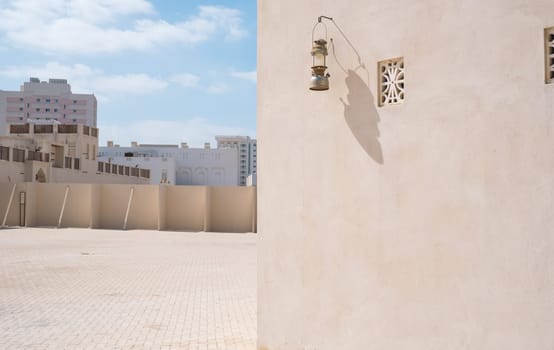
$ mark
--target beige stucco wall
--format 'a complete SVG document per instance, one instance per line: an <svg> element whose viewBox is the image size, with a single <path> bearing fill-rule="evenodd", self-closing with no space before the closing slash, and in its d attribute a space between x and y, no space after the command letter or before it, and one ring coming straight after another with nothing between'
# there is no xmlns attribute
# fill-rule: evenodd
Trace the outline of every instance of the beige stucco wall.
<svg viewBox="0 0 554 350"><path fill-rule="evenodd" d="M25 181L25 164L23 163L6 161L4 160L0 160L0 181L3 182L17 182L17 183Z"/></svg>
<svg viewBox="0 0 554 350"><path fill-rule="evenodd" d="M258 69L259 209L258 333L260 349L552 349L554 345L554 195L553 121L554 85L544 85L543 28L554 25L554 2L545 0L427 1L350 1L346 4L334 1L259 1ZM335 45L336 59L330 49L329 66L331 89L326 92L309 92L311 34L318 15L333 16L359 54L362 68L353 50L330 22L327 26ZM376 107L377 61L404 56L406 75L406 102L400 106Z"/></svg>

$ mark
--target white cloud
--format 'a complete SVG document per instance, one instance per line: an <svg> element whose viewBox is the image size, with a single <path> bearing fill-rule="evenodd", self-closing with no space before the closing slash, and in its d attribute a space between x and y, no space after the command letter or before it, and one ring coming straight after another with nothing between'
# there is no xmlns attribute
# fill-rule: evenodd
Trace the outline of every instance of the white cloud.
<svg viewBox="0 0 554 350"><path fill-rule="evenodd" d="M255 136L252 131L243 128L214 124L202 118L195 117L190 119L178 121L162 120L146 120L125 124L99 123L101 145L105 145L107 140L112 140L116 143L122 146L129 145L131 141L137 141L140 143L173 144L177 144L181 142L187 142L190 146L199 147L205 142L214 142L215 135L242 135Z"/></svg>
<svg viewBox="0 0 554 350"><path fill-rule="evenodd" d="M206 92L210 94L222 94L228 91L228 86L222 83L218 83L209 86L206 88Z"/></svg>
<svg viewBox="0 0 554 350"><path fill-rule="evenodd" d="M179 44L190 45L205 41L217 35L223 35L226 40L236 40L248 35L242 25L242 14L239 10L217 6L200 6L196 14L182 21L172 23L162 20L145 17L154 13L154 9L150 2L143 0L13 0L0 9L0 31L5 39L13 45L52 54L68 53L73 54L88 54L111 53L129 49L134 50L144 50L170 44ZM126 17L133 17L132 23L124 28Z"/></svg>
<svg viewBox="0 0 554 350"><path fill-rule="evenodd" d="M96 90L111 93L137 94L146 94L158 92L166 88L168 84L164 81L144 74L127 74L125 75L116 75L110 76L108 75L92 78L91 83Z"/></svg>
<svg viewBox="0 0 554 350"><path fill-rule="evenodd" d="M254 71L247 71L243 72L237 71L231 71L230 75L233 77L253 82L254 83L256 83L257 79L257 73L254 69Z"/></svg>
<svg viewBox="0 0 554 350"><path fill-rule="evenodd" d="M41 67L23 66L15 66L9 67L0 71L0 76L20 79L25 80L32 76L38 77L43 79L54 78L58 78L67 79L72 87L72 91L78 93L95 93L104 102L110 99L109 95L120 94L133 94L137 95L153 93L163 90L168 86L166 81L144 74L109 75L100 70L81 64L76 64L67 66L56 62L50 62Z"/></svg>
<svg viewBox="0 0 554 350"><path fill-rule="evenodd" d="M201 79L197 76L193 74L187 73L180 73L182 74L177 74L170 77L169 81L176 83L185 87L192 87L197 85L200 80Z"/></svg>

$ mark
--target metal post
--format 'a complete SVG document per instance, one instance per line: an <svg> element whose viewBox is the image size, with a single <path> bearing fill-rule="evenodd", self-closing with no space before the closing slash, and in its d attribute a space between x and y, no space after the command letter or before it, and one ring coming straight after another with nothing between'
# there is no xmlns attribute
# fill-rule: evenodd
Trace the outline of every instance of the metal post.
<svg viewBox="0 0 554 350"><path fill-rule="evenodd" d="M26 226L26 192L22 191L19 194L19 226Z"/></svg>
<svg viewBox="0 0 554 350"><path fill-rule="evenodd" d="M131 187L128 203L124 220L123 230L126 230L127 226L128 216L130 211L131 203L133 198L134 192L135 187Z"/></svg>
<svg viewBox="0 0 554 350"><path fill-rule="evenodd" d="M12 203L16 188L17 184L14 184L12 190L5 213L2 224L2 227L6 227L6 223L9 211Z"/></svg>
<svg viewBox="0 0 554 350"><path fill-rule="evenodd" d="M60 228L65 208L68 195L69 190L69 186L66 186L66 189L62 206L61 211L59 216L58 225L57 227Z"/></svg>

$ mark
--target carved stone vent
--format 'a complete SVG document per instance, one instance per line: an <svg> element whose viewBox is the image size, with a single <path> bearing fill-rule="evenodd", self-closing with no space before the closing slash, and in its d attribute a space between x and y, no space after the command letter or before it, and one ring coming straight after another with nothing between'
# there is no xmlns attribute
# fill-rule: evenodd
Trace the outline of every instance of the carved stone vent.
<svg viewBox="0 0 554 350"><path fill-rule="evenodd" d="M545 82L548 84L554 83L554 27L550 27L545 29Z"/></svg>
<svg viewBox="0 0 554 350"><path fill-rule="evenodd" d="M378 76L379 106L383 106L393 104L398 104L404 102L405 97L404 82L404 62L403 57L396 58L378 62Z"/></svg>

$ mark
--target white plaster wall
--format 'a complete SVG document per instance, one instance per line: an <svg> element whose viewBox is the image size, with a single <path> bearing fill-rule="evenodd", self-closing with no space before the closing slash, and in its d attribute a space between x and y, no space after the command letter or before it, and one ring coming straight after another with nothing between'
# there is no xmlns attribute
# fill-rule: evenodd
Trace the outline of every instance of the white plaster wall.
<svg viewBox="0 0 554 350"><path fill-rule="evenodd" d="M103 156L98 158L98 161L106 162L110 162L113 164L123 165L133 167L137 166L142 169L150 169L150 177L149 184L156 185L161 183L163 170L167 172L167 179L170 184L176 184L175 167L175 162L173 158L149 157L135 157Z"/></svg>
<svg viewBox="0 0 554 350"><path fill-rule="evenodd" d="M175 181L171 184L182 185L190 185L231 186L239 184L238 173L238 163L237 150L228 148L222 149L187 148L167 147L141 146L139 147L100 147L99 152L102 159L124 157L125 153L129 152L147 156L150 160L154 159L169 158L170 161L174 161L174 175ZM131 157L130 163L142 163L146 161L140 157Z"/></svg>
<svg viewBox="0 0 554 350"><path fill-rule="evenodd" d="M17 183L25 181L25 163L16 162L10 161L0 160L0 182L12 182ZM10 151L10 158L11 156L11 149Z"/></svg>
<svg viewBox="0 0 554 350"><path fill-rule="evenodd" d="M553 120L554 85L544 85L543 27L554 26L554 2L545 0L425 1L378 1L352 0L347 4L334 1L259 1L258 67L259 210L258 311L259 349L552 349L554 345L554 285ZM318 15L333 16L360 56L360 60L332 23L327 23L330 37L334 39L336 58L330 53L331 90L324 92L309 92L311 32ZM406 67L406 103L395 106L376 108L377 61L402 56Z"/></svg>

